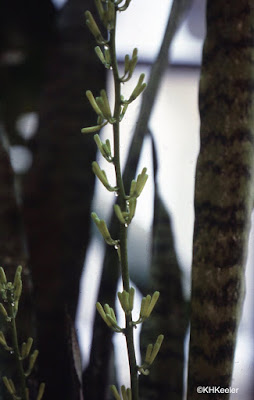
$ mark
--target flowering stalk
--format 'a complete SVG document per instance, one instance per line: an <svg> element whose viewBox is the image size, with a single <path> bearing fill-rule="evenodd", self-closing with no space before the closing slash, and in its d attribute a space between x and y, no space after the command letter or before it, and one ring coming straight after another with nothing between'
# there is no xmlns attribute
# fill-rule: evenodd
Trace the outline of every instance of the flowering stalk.
<svg viewBox="0 0 254 400"><path fill-rule="evenodd" d="M88 10L85 14L87 25L97 43L95 51L99 59L106 68L112 70L114 82L114 108L112 113L106 91L101 89L100 96L95 97L91 91L87 90L86 95L93 109L97 115L97 125L81 129L83 133L97 132L107 124L111 124L113 131L113 155L111 149L111 144L108 139L103 144L97 133L94 138L98 148L104 158L114 166L116 178L116 186L112 186L107 179L106 172L102 170L95 161L92 165L92 170L108 191L115 192L118 198L118 203L114 205L114 210L119 222L119 238L112 238L105 221L100 219L93 211L92 217L96 225L107 244L115 247L117 251L121 268L123 287L123 292L118 294L119 301L125 314L125 327L121 328L117 322L114 310L107 303L103 307L99 302L96 304L97 310L108 327L119 333L123 333L126 338L128 353L130 372L131 388L121 387L121 393L118 392L115 386L110 387L116 400L138 400L138 373L148 374L148 369L157 355L163 339L163 334L158 338L155 344L150 346L152 350L146 357L145 362L140 368L137 364L134 346L133 333L134 327L148 318L159 296L157 291L152 296L148 295L143 300L143 304L139 319L135 322L132 317L132 312L134 300L134 290L130 285L127 248L127 234L128 228L135 214L137 199L140 195L148 178L145 167L136 179L131 182L129 195L125 189L121 170L120 153L120 123L124 116L128 107L144 90L146 86L144 82L145 75L141 74L136 85L128 99L124 98L121 92L121 86L131 78L138 60L138 50L134 49L131 57L126 54L123 76L120 76L116 54L116 22L118 13L127 9L131 0L95 0L99 18L107 32L107 36L103 35L93 16Z"/></svg>
<svg viewBox="0 0 254 400"><path fill-rule="evenodd" d="M0 266L0 312L4 318L6 323L6 332L0 331L0 344L13 358L17 372L16 383L10 378L3 376L2 379L7 391L13 400L29 400L29 390L25 382L32 372L39 353L38 350L34 350L31 354L33 340L30 336L25 343L24 341L19 347L16 323L16 318L18 310L20 297L22 292L22 282L21 277L22 267L18 265L13 282L8 282L5 273L4 269ZM41 382L38 392L36 400L41 400L45 389L45 384Z"/></svg>

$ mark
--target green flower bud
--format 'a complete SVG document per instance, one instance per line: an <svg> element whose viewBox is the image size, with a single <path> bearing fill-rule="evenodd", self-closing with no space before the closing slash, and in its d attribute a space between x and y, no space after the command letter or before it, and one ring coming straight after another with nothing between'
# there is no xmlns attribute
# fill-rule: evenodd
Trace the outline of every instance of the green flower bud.
<svg viewBox="0 0 254 400"><path fill-rule="evenodd" d="M2 376L2 380L6 388L11 395L15 395L15 391L16 392L14 384L12 380L7 378L5 375L3 378Z"/></svg>
<svg viewBox="0 0 254 400"><path fill-rule="evenodd" d="M105 90L104 89L100 92L103 103L103 113L105 117L108 120L112 120L110 119L112 118L111 111L107 95Z"/></svg>
<svg viewBox="0 0 254 400"><path fill-rule="evenodd" d="M111 385L110 388L113 395L115 399L116 400L121 400L121 398L119 394L115 385Z"/></svg>
<svg viewBox="0 0 254 400"><path fill-rule="evenodd" d="M105 187L111 192L117 191L115 190L118 188L114 187L113 187L109 184L105 171L100 169L100 168L97 162L95 160L92 164L92 169L94 173Z"/></svg>
<svg viewBox="0 0 254 400"><path fill-rule="evenodd" d="M95 4L100 18L102 22L104 15L104 10L101 0L95 0Z"/></svg>
<svg viewBox="0 0 254 400"><path fill-rule="evenodd" d="M124 226L126 223L126 221L121 210L120 206L117 204L114 205L114 210L117 217L121 224L122 223Z"/></svg>
<svg viewBox="0 0 254 400"><path fill-rule="evenodd" d="M39 387L38 394L36 400L41 400L43 396L45 389L45 383L41 383Z"/></svg>
<svg viewBox="0 0 254 400"><path fill-rule="evenodd" d="M102 124L90 127L86 127L81 129L81 132L85 134L88 133L93 133L97 132L101 129L106 125L107 125L108 121L107 121Z"/></svg>
<svg viewBox="0 0 254 400"><path fill-rule="evenodd" d="M106 63L105 65L107 69L108 68L111 66L111 60L110 51L108 46L104 46L104 51Z"/></svg>
<svg viewBox="0 0 254 400"><path fill-rule="evenodd" d="M0 304L0 312L3 316L7 318L8 316L8 314L5 308L1 302Z"/></svg>
<svg viewBox="0 0 254 400"><path fill-rule="evenodd" d="M160 295L161 294L158 291L154 292L154 293L152 297L149 305L147 309L147 317L149 317L158 299Z"/></svg>
<svg viewBox="0 0 254 400"><path fill-rule="evenodd" d="M4 269L1 267L0 268L0 285L3 284L7 283L7 281Z"/></svg>
<svg viewBox="0 0 254 400"><path fill-rule="evenodd" d="M122 385L121 388L122 399L124 400L128 400L127 391L124 385Z"/></svg>
<svg viewBox="0 0 254 400"><path fill-rule="evenodd" d="M86 95L90 103L94 110L98 115L103 116L103 114L100 108L99 108L97 103L94 97L92 92L89 90L87 90L86 93Z"/></svg>
<svg viewBox="0 0 254 400"><path fill-rule="evenodd" d="M106 314L102 306L98 301L96 304L96 306L97 310L104 321L109 327L111 327L111 323L108 320L106 316Z"/></svg>
<svg viewBox="0 0 254 400"><path fill-rule="evenodd" d="M103 53L100 47L98 46L95 47L95 52L98 57L102 63L103 64L105 65L106 63L106 61Z"/></svg>
<svg viewBox="0 0 254 400"><path fill-rule="evenodd" d="M143 83L143 81L145 76L144 72L143 74L141 74L137 84L130 97L128 101L129 103L135 100L143 91L146 87L146 83Z"/></svg>
<svg viewBox="0 0 254 400"><path fill-rule="evenodd" d="M99 28L94 19L90 11L86 11L85 14L86 19L86 23L89 29L95 38L98 42L103 42L103 38Z"/></svg>
<svg viewBox="0 0 254 400"><path fill-rule="evenodd" d="M33 340L30 336L27 341L27 344L25 341L22 345L21 350L21 355L23 359L27 357L29 354L30 353L33 342Z"/></svg>
<svg viewBox="0 0 254 400"><path fill-rule="evenodd" d="M4 348L4 349L9 351L13 349L7 345L6 339L4 334L1 330L0 333L0 343Z"/></svg>
<svg viewBox="0 0 254 400"><path fill-rule="evenodd" d="M141 303L140 318L144 319L147 318L147 311L151 300L151 296L149 295L148 295L142 299Z"/></svg>
<svg viewBox="0 0 254 400"><path fill-rule="evenodd" d="M132 400L132 393L130 388L127 388L127 392L126 390L127 394L127 400Z"/></svg>
<svg viewBox="0 0 254 400"><path fill-rule="evenodd" d="M153 345L151 344L150 343L147 347L145 358L145 363L149 365L150 364L150 360L153 348Z"/></svg>
<svg viewBox="0 0 254 400"><path fill-rule="evenodd" d="M136 47L133 51L132 56L132 58L130 62L129 69L129 77L131 77L133 73L137 63L138 59L138 50Z"/></svg>
<svg viewBox="0 0 254 400"><path fill-rule="evenodd" d="M112 162L112 158L111 151L110 141L108 140L106 140L106 143L102 143L102 142L98 134L97 133L94 137L94 139L98 148L102 155L107 161Z"/></svg>
<svg viewBox="0 0 254 400"><path fill-rule="evenodd" d="M17 302L18 302L22 292L22 280L21 278L22 266L18 266L18 267L15 274L14 281L14 285L13 283L14 289L14 301Z"/></svg>
<svg viewBox="0 0 254 400"><path fill-rule="evenodd" d="M152 352L149 359L149 364L151 365L156 357L159 351L164 338L164 335L159 335L153 347Z"/></svg>
<svg viewBox="0 0 254 400"><path fill-rule="evenodd" d="M131 197L129 200L129 224L133 218L135 214L137 201L136 197Z"/></svg>
<svg viewBox="0 0 254 400"><path fill-rule="evenodd" d="M132 286L129 291L129 310L132 311L133 309L134 302L135 290Z"/></svg>
<svg viewBox="0 0 254 400"><path fill-rule="evenodd" d="M114 2L108 1L107 4L107 8L104 14L103 22L106 29L109 30L113 29L115 26L115 7Z"/></svg>
<svg viewBox="0 0 254 400"><path fill-rule="evenodd" d="M36 360L38 356L39 352L38 350L34 350L34 351L30 357L29 359L29 363L27 371L25 372L25 376L29 376L31 373L35 364Z"/></svg>
<svg viewBox="0 0 254 400"><path fill-rule="evenodd" d="M143 189L148 178L148 175L146 174L147 168L143 168L142 173L138 175L135 190L135 197L139 197Z"/></svg>
<svg viewBox="0 0 254 400"><path fill-rule="evenodd" d="M124 70L124 75L128 75L127 74L129 71L130 63L130 59L129 55L125 55Z"/></svg>
<svg viewBox="0 0 254 400"><path fill-rule="evenodd" d="M104 220L100 220L95 212L92 212L91 215L92 218L100 232L107 244L116 246L118 245L118 241L112 239L107 227L106 223Z"/></svg>
<svg viewBox="0 0 254 400"><path fill-rule="evenodd" d="M136 192L136 186L137 182L134 180L131 181L130 192L130 197L137 197L135 196Z"/></svg>

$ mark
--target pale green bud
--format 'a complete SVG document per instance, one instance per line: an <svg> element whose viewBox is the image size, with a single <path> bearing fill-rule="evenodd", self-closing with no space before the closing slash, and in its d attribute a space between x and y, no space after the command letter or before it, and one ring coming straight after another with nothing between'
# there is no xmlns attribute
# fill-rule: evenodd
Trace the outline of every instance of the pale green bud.
<svg viewBox="0 0 254 400"><path fill-rule="evenodd" d="M122 223L124 226L126 223L126 221L121 210L120 206L117 204L114 205L114 210L117 217L121 224Z"/></svg>
<svg viewBox="0 0 254 400"><path fill-rule="evenodd" d="M0 268L0 285L3 284L7 283L7 280L4 269L1 267Z"/></svg>
<svg viewBox="0 0 254 400"><path fill-rule="evenodd" d="M147 168L143 168L142 173L138 175L135 190L135 197L139 197L143 189L148 178L148 175L146 174Z"/></svg>
<svg viewBox="0 0 254 400"><path fill-rule="evenodd" d="M132 392L130 388L127 388L127 392L126 390L127 394L127 400L132 400Z"/></svg>
<svg viewBox="0 0 254 400"><path fill-rule="evenodd" d="M14 301L18 302L22 292L22 280L21 278L22 266L18 266L18 267L15 274L14 281Z"/></svg>
<svg viewBox="0 0 254 400"><path fill-rule="evenodd" d="M25 372L25 376L29 376L31 373L35 364L36 360L38 356L39 352L38 350L34 350L34 351L31 355L29 359L29 363L27 371Z"/></svg>
<svg viewBox="0 0 254 400"><path fill-rule="evenodd" d="M39 387L38 394L36 400L41 400L43 396L45 389L45 383L41 383Z"/></svg>
<svg viewBox="0 0 254 400"><path fill-rule="evenodd" d="M119 394L115 385L111 385L110 388L113 395L115 399L116 400L121 400L121 398Z"/></svg>
<svg viewBox="0 0 254 400"><path fill-rule="evenodd" d="M147 309L147 317L149 317L158 299L160 295L161 294L158 291L154 292L154 293L152 297L149 305Z"/></svg>
<svg viewBox="0 0 254 400"><path fill-rule="evenodd" d="M134 180L131 181L130 192L130 197L134 197L133 196L135 197L136 191L136 186L137 182Z"/></svg>
<svg viewBox="0 0 254 400"><path fill-rule="evenodd" d="M106 143L102 143L102 142L98 134L96 134L95 136L94 134L94 139L98 148L102 155L107 161L112 162L112 159L111 150L110 142L107 138Z"/></svg>
<svg viewBox="0 0 254 400"><path fill-rule="evenodd" d="M111 111L107 95L105 90L104 89L100 92L103 103L103 113L105 117L108 120L112 120L110 119L112 118Z"/></svg>
<svg viewBox="0 0 254 400"><path fill-rule="evenodd" d="M97 125L90 127L86 127L81 129L81 132L85 134L88 133L93 133L97 132L101 129L106 125L107 125L108 121L104 122L103 124Z"/></svg>
<svg viewBox="0 0 254 400"><path fill-rule="evenodd" d="M0 312L4 317L8 317L8 314L5 308L1 302L0 305Z"/></svg>
<svg viewBox="0 0 254 400"><path fill-rule="evenodd" d="M138 59L138 50L136 47L133 51L132 56L132 58L129 65L129 76L131 77L133 73L137 63Z"/></svg>
<svg viewBox="0 0 254 400"><path fill-rule="evenodd" d="M144 319L147 318L148 307L149 307L151 301L151 297L152 296L148 295L142 299L141 303L140 318Z"/></svg>
<svg viewBox="0 0 254 400"><path fill-rule="evenodd" d="M159 335L153 347L152 353L151 353L149 361L149 364L152 364L157 355L159 351L164 338L164 335Z"/></svg>
<svg viewBox="0 0 254 400"><path fill-rule="evenodd" d="M111 192L117 191L115 190L118 188L114 187L113 187L109 184L105 171L100 169L100 168L97 162L95 160L92 164L92 169L94 173L105 187Z"/></svg>
<svg viewBox="0 0 254 400"><path fill-rule="evenodd" d="M133 309L134 302L135 290L132 286L129 291L129 310L132 311Z"/></svg>
<svg viewBox="0 0 254 400"><path fill-rule="evenodd" d="M111 146L110 141L108 138L105 143L104 145L103 143L103 147L105 152L109 158L112 158L111 150Z"/></svg>
<svg viewBox="0 0 254 400"><path fill-rule="evenodd" d="M129 313L129 293L127 291L123 290L123 292L118 295L120 302L124 312L127 313Z"/></svg>
<svg viewBox="0 0 254 400"><path fill-rule="evenodd" d="M137 201L136 197L131 197L129 200L129 224L133 218L135 214Z"/></svg>
<svg viewBox="0 0 254 400"><path fill-rule="evenodd" d="M104 10L101 0L95 0L96 7L98 11L99 16L102 22L104 15Z"/></svg>
<svg viewBox="0 0 254 400"><path fill-rule="evenodd" d="M111 64L111 60L110 51L108 46L105 46L104 49L104 53L106 62L105 66L108 68L109 68Z"/></svg>
<svg viewBox="0 0 254 400"><path fill-rule="evenodd" d="M98 46L95 47L95 52L98 57L102 63L103 64L105 65L106 63L106 61L103 53L100 47Z"/></svg>
<svg viewBox="0 0 254 400"><path fill-rule="evenodd" d="M2 380L6 388L11 395L15 395L16 392L14 384L12 380L7 378L5 375L3 378L2 376Z"/></svg>
<svg viewBox="0 0 254 400"><path fill-rule="evenodd" d="M7 345L9 344L7 344L5 336L3 332L1 330L0 332L0 343L5 349L6 350L10 351L11 350L13 349Z"/></svg>
<svg viewBox="0 0 254 400"><path fill-rule="evenodd" d="M102 42L103 40L103 38L99 28L93 17L93 16L90 11L86 11L85 14L86 19L86 23L89 29L95 38L98 42Z"/></svg>
<svg viewBox="0 0 254 400"><path fill-rule="evenodd" d="M128 101L129 103L135 100L142 92L145 89L146 85L143 81L145 77L145 75L146 74L142 73L135 88L132 93Z"/></svg>
<svg viewBox="0 0 254 400"><path fill-rule="evenodd" d="M129 71L130 63L130 59L129 55L125 55L124 70L124 74L126 75Z"/></svg>
<svg viewBox="0 0 254 400"><path fill-rule="evenodd" d="M110 314L106 314L106 317L109 322L110 323L112 328L117 332L121 332L121 328L118 326L116 321Z"/></svg>
<svg viewBox="0 0 254 400"><path fill-rule="evenodd" d="M145 358L145 363L149 365L150 364L150 360L153 348L153 345L151 344L150 343L147 347Z"/></svg>
<svg viewBox="0 0 254 400"><path fill-rule="evenodd" d="M96 306L97 310L104 321L109 327L111 327L111 323L108 320L106 316L106 314L102 306L98 301L96 304Z"/></svg>
<svg viewBox="0 0 254 400"><path fill-rule="evenodd" d="M122 385L121 388L122 399L124 400L128 400L127 393L126 389L124 385Z"/></svg>
<svg viewBox="0 0 254 400"><path fill-rule="evenodd" d="M117 246L118 242L112 239L107 227L106 223L104 220L100 220L95 212L93 212L92 211L91 216L100 232L107 244Z"/></svg>
<svg viewBox="0 0 254 400"><path fill-rule="evenodd" d="M110 30L114 28L115 24L115 7L114 2L109 1L108 3L107 1L107 8L104 13L103 23L107 30Z"/></svg>
<svg viewBox="0 0 254 400"><path fill-rule="evenodd" d="M22 345L21 350L21 355L23 359L27 357L29 354L30 353L33 342L33 340L30 336L27 341L27 344L25 341Z"/></svg>
<svg viewBox="0 0 254 400"><path fill-rule="evenodd" d="M99 108L97 103L94 97L92 92L89 90L87 90L86 93L86 95L90 103L94 110L98 115L103 117L103 114L100 108Z"/></svg>

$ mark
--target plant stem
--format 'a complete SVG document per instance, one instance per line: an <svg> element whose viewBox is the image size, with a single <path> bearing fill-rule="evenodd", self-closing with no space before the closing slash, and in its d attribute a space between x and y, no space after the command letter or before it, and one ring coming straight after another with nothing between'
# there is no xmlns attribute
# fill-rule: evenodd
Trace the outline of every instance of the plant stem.
<svg viewBox="0 0 254 400"><path fill-rule="evenodd" d="M119 203L122 211L125 211L126 207L126 195L121 172L120 153L120 124L121 102L121 81L119 76L117 58L116 59L115 36L115 28L110 31L110 46L112 69L113 69L115 96L114 117L116 121L113 125L114 141L114 162L119 198ZM138 392L138 381L137 368L134 344L133 335L132 315L126 315L125 316L126 321L125 332L128 354L131 380L132 400L138 400L139 397ZM120 223L120 233L119 233L121 256L121 268L123 285L123 289L129 292L130 286L128 263L127 242L127 227Z"/></svg>
<svg viewBox="0 0 254 400"><path fill-rule="evenodd" d="M9 315L11 319L11 328L12 342L12 346L17 367L18 374L20 383L21 396L22 400L28 400L26 388L26 380L22 361L19 349L17 333L16 322L14 312L13 302L9 303Z"/></svg>

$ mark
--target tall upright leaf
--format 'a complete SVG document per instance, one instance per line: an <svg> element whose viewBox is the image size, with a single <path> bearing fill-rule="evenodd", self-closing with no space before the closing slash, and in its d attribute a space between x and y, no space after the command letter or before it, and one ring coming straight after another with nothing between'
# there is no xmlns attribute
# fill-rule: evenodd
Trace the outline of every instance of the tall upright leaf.
<svg viewBox="0 0 254 400"><path fill-rule="evenodd" d="M142 353L145 353L148 344L152 342L153 338L163 333L164 337L164 342L161 350L154 363L154 367L150 371L149 375L140 381L141 398L147 400L165 399L176 400L182 400L183 396L184 352L184 341L186 333L187 323L187 311L186 302L183 295L182 282L182 275L175 250L174 237L170 216L160 196L156 179L157 171L156 150L153 145L155 177L154 212L152 239L152 251L151 266L149 280L149 287L151 294L157 289L160 293L160 297L151 315L148 320L143 323L141 334L141 347Z"/></svg>
<svg viewBox="0 0 254 400"><path fill-rule="evenodd" d="M191 312L191 333L189 359L188 399L194 400L210 398L211 394L197 394L197 386L216 386L229 387L231 380L235 346L244 295L244 276L251 212L253 205L254 129L254 68L253 64L254 48L254 5L252 0L231 1L207 0L207 34L204 46L199 102L201 122L201 146L197 164L195 198L195 225L193 251ZM227 399L229 394L213 393L213 399Z"/></svg>

